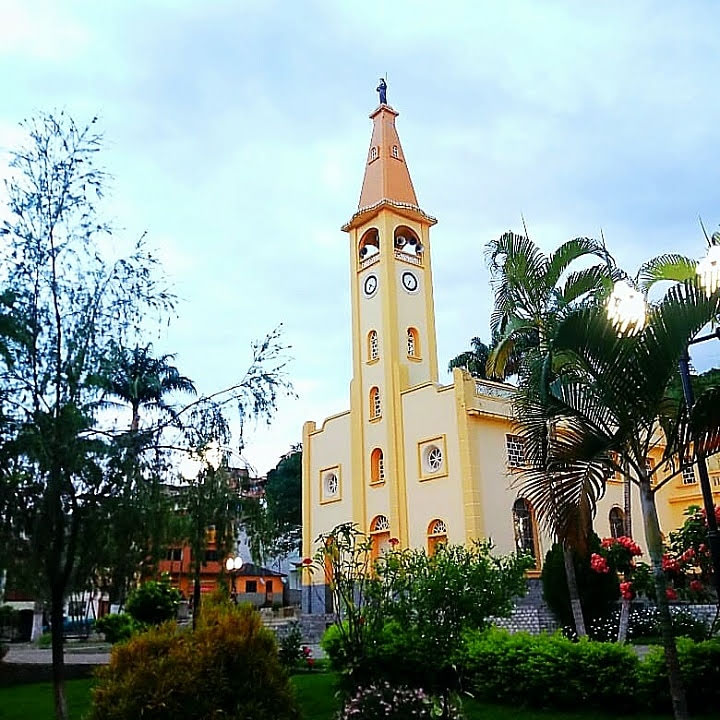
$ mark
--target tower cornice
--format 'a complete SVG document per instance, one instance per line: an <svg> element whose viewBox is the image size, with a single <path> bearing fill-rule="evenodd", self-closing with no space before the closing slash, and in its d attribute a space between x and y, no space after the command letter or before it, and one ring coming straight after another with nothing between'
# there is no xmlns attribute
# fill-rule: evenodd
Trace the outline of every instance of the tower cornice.
<svg viewBox="0 0 720 720"><path fill-rule="evenodd" d="M411 220L415 220L430 226L437 224L437 219L429 215L416 205L397 201L386 198L383 198L372 204L358 209L347 223L342 226L341 230L348 232L363 225L379 214L384 209L390 209L399 215Z"/></svg>

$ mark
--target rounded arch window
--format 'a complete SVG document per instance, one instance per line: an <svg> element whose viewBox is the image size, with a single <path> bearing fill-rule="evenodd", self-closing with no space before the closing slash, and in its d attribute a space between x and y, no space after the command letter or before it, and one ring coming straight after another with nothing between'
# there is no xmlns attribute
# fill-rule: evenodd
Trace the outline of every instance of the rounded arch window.
<svg viewBox="0 0 720 720"><path fill-rule="evenodd" d="M368 334L368 350L367 354L370 361L375 360L379 358L379 341L378 334L376 330L371 330Z"/></svg>
<svg viewBox="0 0 720 720"><path fill-rule="evenodd" d="M381 417L382 411L380 392L378 387L373 387L370 391L370 415L372 419Z"/></svg>
<svg viewBox="0 0 720 720"><path fill-rule="evenodd" d="M420 352L419 335L417 329L412 327L408 327L406 335L407 353L408 358L420 358Z"/></svg>
<svg viewBox="0 0 720 720"><path fill-rule="evenodd" d="M395 158L399 159L399 149L397 145L393 145L392 148L392 157Z"/></svg>
<svg viewBox="0 0 720 720"><path fill-rule="evenodd" d="M423 247L416 232L406 226L401 225L396 228L394 232L394 245L395 249L401 251L407 255L420 257L423 251Z"/></svg>
<svg viewBox="0 0 720 720"><path fill-rule="evenodd" d="M378 156L378 151L376 146L372 146L370 150L370 161L371 161L375 160Z"/></svg>
<svg viewBox="0 0 720 720"><path fill-rule="evenodd" d="M338 478L335 472L327 472L324 476L323 481L324 495L329 498L337 496L339 488L339 483Z"/></svg>
<svg viewBox="0 0 720 720"><path fill-rule="evenodd" d="M390 526L387 516L383 515L377 515L373 520L370 527L370 533L389 532Z"/></svg>
<svg viewBox="0 0 720 720"><path fill-rule="evenodd" d="M441 448L439 445L432 443L423 448L423 464L426 473L437 473L442 469L444 461L443 453Z"/></svg>
<svg viewBox="0 0 720 720"><path fill-rule="evenodd" d="M447 527L445 522L441 519L435 519L429 523L427 532L428 544L428 554L432 556L436 552L438 545L447 544Z"/></svg>
<svg viewBox="0 0 720 720"><path fill-rule="evenodd" d="M615 506L610 509L609 515L610 537L617 538L625 535L625 512L620 508Z"/></svg>
<svg viewBox="0 0 720 720"><path fill-rule="evenodd" d="M380 246L379 231L375 228L371 228L363 234L358 246L358 257L361 262L369 259L376 255L378 255L380 251Z"/></svg>
<svg viewBox="0 0 720 720"><path fill-rule="evenodd" d="M519 498L514 502L512 511L516 548L519 553L529 554L537 562L538 555L534 519L534 513L530 502L523 498Z"/></svg>
<svg viewBox="0 0 720 720"><path fill-rule="evenodd" d="M383 452L380 448L376 448L372 451L371 458L371 483L381 483L385 481L385 473Z"/></svg>

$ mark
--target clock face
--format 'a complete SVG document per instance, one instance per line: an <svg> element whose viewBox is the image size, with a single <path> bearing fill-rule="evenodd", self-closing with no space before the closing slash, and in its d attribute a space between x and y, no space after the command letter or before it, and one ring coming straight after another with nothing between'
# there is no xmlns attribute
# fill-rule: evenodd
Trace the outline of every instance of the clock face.
<svg viewBox="0 0 720 720"><path fill-rule="evenodd" d="M378 286L378 281L376 276L371 274L366 277L364 281L363 287L364 293L368 298L375 294Z"/></svg>
<svg viewBox="0 0 720 720"><path fill-rule="evenodd" d="M405 271L407 272L403 272L401 280L404 288L407 292L413 293L417 291L419 287L419 283L418 279L415 274L409 271Z"/></svg>

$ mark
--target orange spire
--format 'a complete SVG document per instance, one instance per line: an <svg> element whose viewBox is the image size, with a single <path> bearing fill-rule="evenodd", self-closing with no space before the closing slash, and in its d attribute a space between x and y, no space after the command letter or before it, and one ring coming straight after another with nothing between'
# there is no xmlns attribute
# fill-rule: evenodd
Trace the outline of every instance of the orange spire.
<svg viewBox="0 0 720 720"><path fill-rule="evenodd" d="M399 114L387 104L381 104L370 116L374 124L359 204L359 210L372 206L385 200L410 205L417 208L418 204L395 125L395 118Z"/></svg>

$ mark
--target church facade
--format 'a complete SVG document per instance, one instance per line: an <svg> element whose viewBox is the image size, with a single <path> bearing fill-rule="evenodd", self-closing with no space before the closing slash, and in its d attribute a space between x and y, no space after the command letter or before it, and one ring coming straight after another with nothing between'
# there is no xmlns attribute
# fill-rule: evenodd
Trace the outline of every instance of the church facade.
<svg viewBox="0 0 720 720"><path fill-rule="evenodd" d="M314 555L316 538L341 523L352 522L371 537L376 555L398 540L398 547L424 548L430 553L438 542L467 543L477 538L491 538L498 554L521 550L532 553L537 565L529 574L539 575L543 556L552 543L537 526L531 504L519 495L513 479L523 463L523 446L513 427L510 403L512 388L502 383L476 379L456 368L450 385L439 383L431 257L431 230L437 221L420 208L396 128L397 111L383 103L370 116L373 126L358 209L343 228L349 239L352 318L352 379L350 385L350 409L325 419L321 425L306 421L303 430L303 556ZM599 535L624 534L631 525L635 539L645 545L641 518L625 517L624 482L612 479L594 522ZM313 586L302 596L306 612L325 612L324 577L306 575L304 584ZM660 502L660 522L671 529L683 522L678 503ZM681 478L668 486L668 497L684 489L683 510L696 490ZM633 487L630 507L639 508L639 500Z"/></svg>

